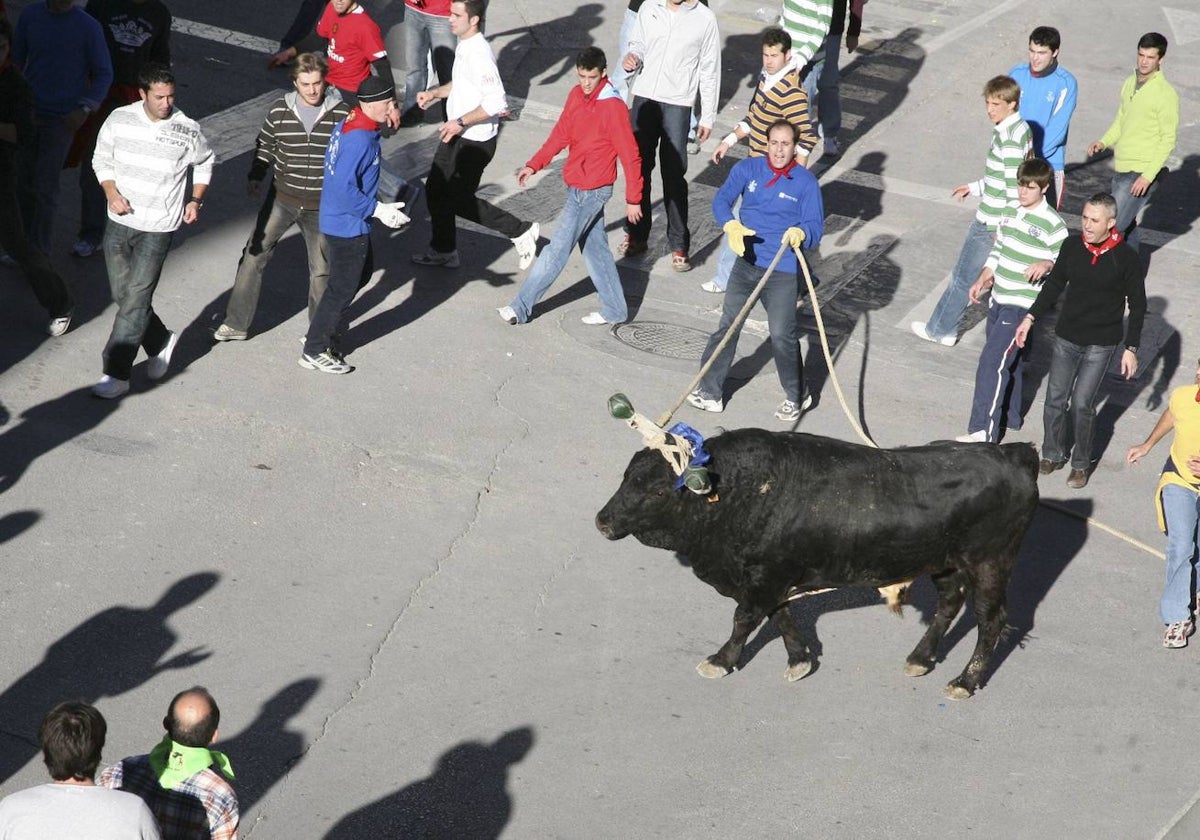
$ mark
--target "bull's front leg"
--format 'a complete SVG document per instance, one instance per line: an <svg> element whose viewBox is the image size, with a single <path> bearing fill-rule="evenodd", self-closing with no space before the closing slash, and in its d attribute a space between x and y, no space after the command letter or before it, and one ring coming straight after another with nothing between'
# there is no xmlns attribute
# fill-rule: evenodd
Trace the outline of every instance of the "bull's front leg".
<svg viewBox="0 0 1200 840"><path fill-rule="evenodd" d="M957 700L969 698L977 689L987 671L992 656L1002 634L1007 617L1006 604L1007 588L1012 565L1012 560L1001 560L990 563L982 564L975 569L974 600L978 637L974 651L962 673L948 683L943 693L949 698Z"/></svg>
<svg viewBox="0 0 1200 840"><path fill-rule="evenodd" d="M785 678L790 682L797 681L808 675L814 666L810 658L808 647L801 632L794 622L786 603L776 609L772 616L772 620L783 639L788 656L788 666L785 672Z"/></svg>
<svg viewBox="0 0 1200 840"><path fill-rule="evenodd" d="M950 570L932 575L938 598L934 617L921 640L907 658L904 673L910 676L921 676L933 669L938 647L952 621L961 609L965 597L964 590L965 579L962 573L956 570Z"/></svg>
<svg viewBox="0 0 1200 840"><path fill-rule="evenodd" d="M764 616L763 612L739 605L735 610L732 634L725 644L714 654L698 664L696 669L701 676L712 679L723 677L733 671L739 660L747 638L761 622Z"/></svg>

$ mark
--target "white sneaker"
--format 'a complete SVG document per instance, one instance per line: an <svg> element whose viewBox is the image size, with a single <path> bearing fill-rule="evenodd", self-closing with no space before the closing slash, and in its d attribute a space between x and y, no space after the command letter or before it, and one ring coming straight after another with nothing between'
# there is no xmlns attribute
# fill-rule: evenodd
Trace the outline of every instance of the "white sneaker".
<svg viewBox="0 0 1200 840"><path fill-rule="evenodd" d="M518 325L518 318L514 309L510 306L497 307L497 311L502 320L511 325Z"/></svg>
<svg viewBox="0 0 1200 840"><path fill-rule="evenodd" d="M711 412L718 413L723 411L723 402L719 399L710 396L700 389L696 389L688 395L687 402L693 406L702 410Z"/></svg>
<svg viewBox="0 0 1200 840"><path fill-rule="evenodd" d="M150 380L160 380L167 372L170 360L178 340L178 333L170 332L167 342L162 351L149 359L147 365L147 375Z"/></svg>
<svg viewBox="0 0 1200 840"><path fill-rule="evenodd" d="M723 294L726 290L717 286L715 280L710 280L701 284L701 288L703 291L715 294Z"/></svg>
<svg viewBox="0 0 1200 840"><path fill-rule="evenodd" d="M525 270L531 266L536 256L538 239L540 231L539 223L533 222L527 231L512 240L518 255L518 264L519 270Z"/></svg>
<svg viewBox="0 0 1200 840"><path fill-rule="evenodd" d="M922 339L948 347L954 346L957 342L957 336L952 335L936 338L929 334L924 321L915 321L911 323L911 329L913 333Z"/></svg>
<svg viewBox="0 0 1200 840"><path fill-rule="evenodd" d="M987 433L983 430L978 431L958 436L954 439L959 442L968 443L987 442Z"/></svg>
<svg viewBox="0 0 1200 840"><path fill-rule="evenodd" d="M61 336L67 332L71 324L73 312L69 312L65 316L53 318L48 325L48 332L50 336L55 337Z"/></svg>
<svg viewBox="0 0 1200 840"><path fill-rule="evenodd" d="M108 375L103 375L100 381L95 385L91 389L93 395L105 399L113 399L121 396L128 392L130 387L128 380L123 380L117 379Z"/></svg>
<svg viewBox="0 0 1200 840"><path fill-rule="evenodd" d="M583 324L590 325L601 325L607 324L611 323L598 312L593 312L580 318Z"/></svg>

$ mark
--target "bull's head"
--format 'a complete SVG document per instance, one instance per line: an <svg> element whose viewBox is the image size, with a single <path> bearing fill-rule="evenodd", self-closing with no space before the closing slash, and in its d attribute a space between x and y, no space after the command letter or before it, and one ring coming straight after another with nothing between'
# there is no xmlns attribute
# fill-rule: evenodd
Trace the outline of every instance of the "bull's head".
<svg viewBox="0 0 1200 840"><path fill-rule="evenodd" d="M609 540L618 540L632 534L643 544L676 551L686 519L683 510L689 500L674 488L671 469L657 453L649 449L642 449L634 454L626 470L620 487L596 516L596 527Z"/></svg>
<svg viewBox="0 0 1200 840"><path fill-rule="evenodd" d="M701 495L707 495L713 489L707 471L703 465L709 458L703 450L703 437L691 427L681 423L673 427L670 432L635 411L629 399L622 392L611 396L608 401L610 413L614 418L624 420L633 428L641 433L648 448L659 451L679 480L676 486L682 485L692 492Z"/></svg>

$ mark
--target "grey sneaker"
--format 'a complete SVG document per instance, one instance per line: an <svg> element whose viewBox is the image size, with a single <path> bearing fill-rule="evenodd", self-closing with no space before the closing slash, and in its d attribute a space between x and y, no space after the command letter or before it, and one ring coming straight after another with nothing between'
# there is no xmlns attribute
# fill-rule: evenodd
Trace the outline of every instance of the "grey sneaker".
<svg viewBox="0 0 1200 840"><path fill-rule="evenodd" d="M147 375L150 380L160 380L167 372L170 360L178 340L178 333L170 332L164 348L157 354L149 359L147 365Z"/></svg>
<svg viewBox="0 0 1200 840"><path fill-rule="evenodd" d="M518 256L518 264L519 270L525 270L531 266L536 256L538 239L540 232L540 225L535 221L527 231L512 240Z"/></svg>
<svg viewBox="0 0 1200 840"><path fill-rule="evenodd" d="M712 397L700 389L696 389L688 395L687 402L691 405L701 410L718 413L723 411L723 402L718 398Z"/></svg>
<svg viewBox="0 0 1200 840"><path fill-rule="evenodd" d="M776 418L784 421L793 422L800 418L802 411L801 406L794 402L785 399L779 406L774 415Z"/></svg>
<svg viewBox="0 0 1200 840"><path fill-rule="evenodd" d="M61 336L67 332L71 324L73 312L69 312L65 315L60 317L53 318L48 325L48 332L50 336L55 337Z"/></svg>
<svg viewBox="0 0 1200 840"><path fill-rule="evenodd" d="M103 375L100 381L92 387L91 391L94 396L106 399L113 399L121 396L129 391L129 381L117 379L108 375Z"/></svg>
<svg viewBox="0 0 1200 840"><path fill-rule="evenodd" d="M1164 633L1163 642L1163 647L1172 649L1185 647L1188 642L1188 638L1194 631L1193 619L1189 618L1182 621L1172 623L1167 625Z"/></svg>
<svg viewBox="0 0 1200 840"><path fill-rule="evenodd" d="M225 324L221 324L214 332L213 337L216 341L222 342L231 341L243 341L247 339L248 335L246 331L237 330Z"/></svg>
<svg viewBox="0 0 1200 840"><path fill-rule="evenodd" d="M518 325L518 318L514 309L510 306L497 307L497 311L501 319L511 325Z"/></svg>
<svg viewBox="0 0 1200 840"><path fill-rule="evenodd" d="M423 254L412 254L411 261L416 264L424 266L451 268L456 268L461 267L457 250L445 253L433 251Z"/></svg>
<svg viewBox="0 0 1200 840"><path fill-rule="evenodd" d="M317 371L330 374L347 374L353 371L354 367L348 364L331 350L327 350L314 356L303 353L298 360L298 365L304 369Z"/></svg>

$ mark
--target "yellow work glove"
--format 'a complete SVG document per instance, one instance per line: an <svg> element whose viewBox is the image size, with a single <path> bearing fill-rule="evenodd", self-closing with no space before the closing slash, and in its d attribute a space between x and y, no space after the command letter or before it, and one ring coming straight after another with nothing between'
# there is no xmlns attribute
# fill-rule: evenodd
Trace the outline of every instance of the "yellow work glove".
<svg viewBox="0 0 1200 840"><path fill-rule="evenodd" d="M792 248L799 248L802 244L806 237L804 230L798 227L790 227L784 233L780 242Z"/></svg>
<svg viewBox="0 0 1200 840"><path fill-rule="evenodd" d="M734 253L740 257L744 256L746 247L745 242L745 237L754 235L757 232L744 226L738 219L732 219L724 224L723 229L726 234L729 246Z"/></svg>

